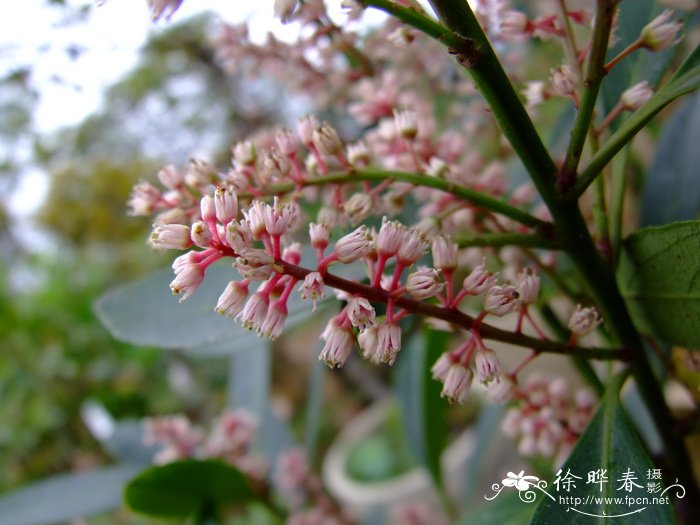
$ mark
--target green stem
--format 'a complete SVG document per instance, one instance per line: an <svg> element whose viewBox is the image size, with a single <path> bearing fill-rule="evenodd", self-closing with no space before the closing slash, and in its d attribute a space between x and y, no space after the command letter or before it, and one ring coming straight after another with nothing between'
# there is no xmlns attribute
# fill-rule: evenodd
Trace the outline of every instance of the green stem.
<svg viewBox="0 0 700 525"><path fill-rule="evenodd" d="M324 283L329 286L353 294L360 295L373 302L385 304L390 300L397 306L406 310L412 314L440 319L466 330L470 330L476 326L476 319L459 310L452 308L447 308L421 301L414 300L404 296L395 297L385 290L342 278L327 272L323 276ZM478 325L481 336L485 339L495 340L542 352L570 355L581 355L591 359L628 361L633 356L629 348L604 348L572 347L558 342L536 338L495 327L481 321ZM284 273L292 276L299 280L303 280L312 270L286 262L280 259L275 262L282 268Z"/></svg>
<svg viewBox="0 0 700 525"><path fill-rule="evenodd" d="M557 172L557 168L539 136L528 114L470 7L465 0L430 0L431 4L441 20L457 37L461 42L458 46L450 45L457 53L459 62L468 69L480 92L488 104L501 130L520 158L543 199L548 202L554 199L556 191L553 184Z"/></svg>
<svg viewBox="0 0 700 525"><path fill-rule="evenodd" d="M629 148L625 148L622 154L613 159L612 168L611 186L610 225L610 240L613 258L613 267L617 267L617 263L619 256L624 219L624 206L627 187L627 180L625 172L629 155Z"/></svg>
<svg viewBox="0 0 700 525"><path fill-rule="evenodd" d="M602 80L605 74L604 70L605 60L615 9L617 2L609 0L598 0L592 45L585 77L582 83L583 89L579 108L572 132L566 156L558 177L557 186L562 193L566 193L576 180L576 174L593 116Z"/></svg>
<svg viewBox="0 0 700 525"><path fill-rule="evenodd" d="M606 179L603 173L595 182L595 187L596 193L593 208L593 216L596 229L598 236L598 248L606 260L612 261L612 250L610 238L610 228L607 207L607 202ZM599 147L599 142L598 137L595 131L591 131L591 148L593 152L597 151Z"/></svg>
<svg viewBox="0 0 700 525"><path fill-rule="evenodd" d="M546 237L554 233L552 224L541 220L526 212L508 204L503 201L474 190L464 187L443 179L421 174L369 168L328 174L324 176L309 178L303 181L302 185L307 186L349 183L353 183L366 180L371 181L383 181L389 179L409 183L414 185L433 188L455 196L476 206L508 217L524 225L536 228ZM262 190L267 194L281 194L290 192L295 189L295 182L271 184Z"/></svg>
<svg viewBox="0 0 700 525"><path fill-rule="evenodd" d="M359 0L359 2L366 7L373 7L393 16L429 36L449 46L458 46L458 41L454 36L452 32L437 22L421 13L416 9L403 6L392 0Z"/></svg>
<svg viewBox="0 0 700 525"><path fill-rule="evenodd" d="M461 247L489 247L516 246L556 250L561 249L560 245L557 241L537 235L513 233L482 233L473 235L469 234L453 235L453 241Z"/></svg>
<svg viewBox="0 0 700 525"><path fill-rule="evenodd" d="M569 193L577 198L585 192L588 187L608 164L632 139L647 123L667 105L677 98L696 89L692 84L683 82L679 78L679 81L670 83L660 90L641 108L629 117L620 127L602 146L598 152L594 155L585 169L579 174L578 178Z"/></svg>

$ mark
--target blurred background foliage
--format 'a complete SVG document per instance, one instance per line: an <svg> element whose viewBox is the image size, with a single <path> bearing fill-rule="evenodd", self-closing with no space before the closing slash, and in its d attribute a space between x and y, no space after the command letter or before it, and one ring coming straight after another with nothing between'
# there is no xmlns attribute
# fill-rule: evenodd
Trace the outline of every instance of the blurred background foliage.
<svg viewBox="0 0 700 525"><path fill-rule="evenodd" d="M205 397L176 386L193 381L213 386L205 402L220 402L226 378L218 378L220 363L198 361L196 367L181 355L134 347L115 341L98 322L93 311L94 299L108 288L169 264L166 258L149 250L144 241L148 232L148 220L126 217L126 202L132 185L140 179L154 180L156 172L165 161L184 164L192 152L219 163L226 161L230 144L280 115L278 88L267 84L253 101L251 89L239 79L225 75L216 62L204 36L212 33L213 16L203 15L157 31L143 47L139 63L106 92L101 110L76 126L50 134L38 133L32 118L40 95L33 89L31 65L15 68L0 79L0 341L0 492L53 473L90 467L109 460L81 419L81 405L87 398L99 401L118 419L181 411L202 412ZM47 195L31 217L18 217L9 212L9 197L29 173L49 178ZM61 2L50 2L60 9L70 9ZM80 61L79 50L65 49L72 54Z"/></svg>

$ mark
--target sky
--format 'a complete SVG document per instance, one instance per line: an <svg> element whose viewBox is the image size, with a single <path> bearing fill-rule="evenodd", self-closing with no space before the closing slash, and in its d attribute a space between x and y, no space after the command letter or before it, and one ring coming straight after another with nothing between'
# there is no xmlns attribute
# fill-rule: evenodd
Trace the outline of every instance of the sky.
<svg viewBox="0 0 700 525"><path fill-rule="evenodd" d="M19 67L31 66L31 87L39 93L38 107L34 117L35 129L41 133L50 133L62 127L74 125L99 109L105 89L119 79L138 62L139 50L150 33L162 30L169 22L162 20L156 24L151 21L145 0L110 0L99 6L92 0L67 0L70 10L49 6L47 0L21 0L13 3L12 9L5 10L0 18L0 76ZM249 21L252 37L262 40L268 31L285 32L279 23L274 21L272 13L272 0L261 2L241 2L233 0L186 0L172 18L172 23L211 9L225 21L235 23ZM45 174L34 167L28 166L22 172L19 186L9 199L10 212L18 218L29 217L40 205L48 188L48 180ZM75 14L84 6L90 7L88 19L76 23ZM73 60L66 51L71 47L80 50L79 58Z"/></svg>
<svg viewBox="0 0 700 525"><path fill-rule="evenodd" d="M0 77L19 67L31 66L31 87L39 93L38 107L34 117L34 128L41 133L50 133L64 127L77 124L99 109L105 89L118 80L138 62L139 50L151 33L160 31L168 25L166 19L154 24L150 18L146 0L109 0L99 3L94 0L65 0L70 9L50 6L47 0L22 0L13 2L12 8L4 10L0 19ZM282 40L292 38L297 30L293 25L285 26L273 17L273 0L246 2L238 0L186 0L172 18L172 23L211 10L228 23L248 22L251 39L262 42L270 30ZM47 176L35 169L27 168L22 175L20 185L9 201L11 213L27 217L38 207L48 187ZM330 14L335 18L342 17L339 0L328 2ZM89 7L87 19L82 20L76 15L83 7ZM364 19L370 22L384 17L375 11ZM78 50L78 57L73 59L67 51L71 48Z"/></svg>
<svg viewBox="0 0 700 525"><path fill-rule="evenodd" d="M162 19L157 25L151 22L145 0L110 0L96 8L91 0L68 0L70 7L93 6L86 22L68 23L64 9L48 6L45 0L23 0L16 3L0 17L0 74L16 66L30 64L32 68L32 85L40 92L40 104L35 116L37 129L44 132L77 123L98 108L104 89L122 76L138 59L138 51L150 32L159 31L168 23ZM211 9L227 21L234 22L249 20L258 35L264 35L272 18L272 2L241 2L229 0L186 0L173 17L173 22ZM71 59L66 50L71 47L81 50L79 58Z"/></svg>

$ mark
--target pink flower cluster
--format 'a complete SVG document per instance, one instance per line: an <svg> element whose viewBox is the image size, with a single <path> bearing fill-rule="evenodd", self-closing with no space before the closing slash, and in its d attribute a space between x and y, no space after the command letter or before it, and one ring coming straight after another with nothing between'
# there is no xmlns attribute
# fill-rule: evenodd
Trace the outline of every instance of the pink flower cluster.
<svg viewBox="0 0 700 525"><path fill-rule="evenodd" d="M504 433L518 441L518 450L523 456L530 457L538 455L555 459L555 464L561 464L566 458L593 415L597 400L591 391L581 388L571 395L565 379L561 378L553 379L541 374L531 374L522 387L518 387L512 392L517 405L507 412L501 426Z"/></svg>
<svg viewBox="0 0 700 525"><path fill-rule="evenodd" d="M215 457L226 461L244 472L258 479L264 475L265 467L264 461L251 453L250 449L257 427L257 420L245 410L231 410L221 414L207 435L201 428L193 425L184 415L177 415L148 418L144 419L144 442L148 445L157 445L161 448L154 458L155 463L161 464L192 457Z"/></svg>

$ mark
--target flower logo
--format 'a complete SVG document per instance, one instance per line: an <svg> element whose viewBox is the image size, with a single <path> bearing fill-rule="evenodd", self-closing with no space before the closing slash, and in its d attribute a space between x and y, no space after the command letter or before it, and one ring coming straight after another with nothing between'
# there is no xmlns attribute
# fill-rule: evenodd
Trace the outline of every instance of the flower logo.
<svg viewBox="0 0 700 525"><path fill-rule="evenodd" d="M512 472L508 472L506 478L502 480L502 485L506 487L515 487L519 491L525 491L529 489L531 485L533 485L540 481L538 477L534 476L524 475L525 470L521 470L517 475Z"/></svg>

